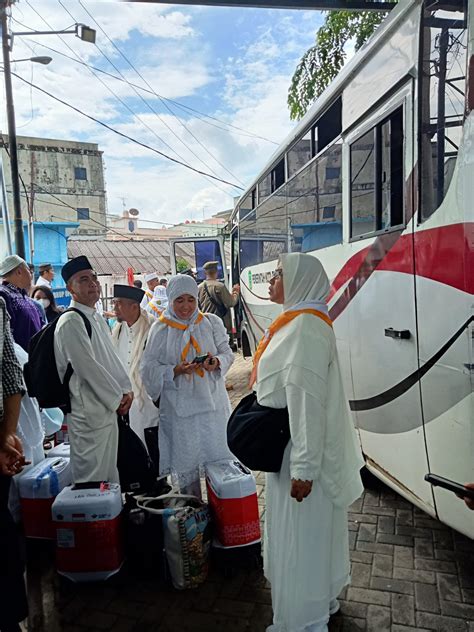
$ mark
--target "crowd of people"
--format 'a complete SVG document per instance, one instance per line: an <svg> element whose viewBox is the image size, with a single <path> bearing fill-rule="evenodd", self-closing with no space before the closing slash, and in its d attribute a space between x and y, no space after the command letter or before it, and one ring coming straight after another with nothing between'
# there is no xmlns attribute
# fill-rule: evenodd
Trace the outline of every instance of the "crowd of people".
<svg viewBox="0 0 474 632"><path fill-rule="evenodd" d="M71 297L70 308L64 313L57 307L50 286L55 273L49 264L40 267L40 276L32 289L32 273L23 259L13 254L0 263L0 356L1 360L0 435L0 539L3 557L0 566L0 592L7 605L0 610L0 632L19 630L18 622L26 617L27 605L17 530L7 508L11 477L22 470L27 461L17 428L25 393L21 365L25 363L30 339L48 323L54 325L54 355L59 378L64 379L69 366L74 370L69 380L70 412L67 416L73 481L77 484L120 481L117 466L118 435L117 416L129 416L131 427L143 441L147 428L158 428L161 475L169 475L181 492L201 497L200 476L208 462L234 458L227 444L226 430L231 408L224 379L235 358L229 345L230 309L239 301L239 286L229 291L218 279L218 262L204 264L206 279L199 286L191 275L179 274L165 280L153 272L145 276L145 290L140 283L113 286L115 323L112 331L98 308L101 287L92 265L84 255L68 261L60 272ZM269 300L283 307L281 315L272 323L256 351L251 381L260 405L288 411L290 437L279 473L267 473L264 570L271 584L274 618L269 630L276 632L327 632L329 616L338 610L337 595L350 581L347 508L363 492L359 471L364 463L344 394L334 334L326 305L330 282L320 262L312 256L294 253L281 256L269 287Z"/></svg>

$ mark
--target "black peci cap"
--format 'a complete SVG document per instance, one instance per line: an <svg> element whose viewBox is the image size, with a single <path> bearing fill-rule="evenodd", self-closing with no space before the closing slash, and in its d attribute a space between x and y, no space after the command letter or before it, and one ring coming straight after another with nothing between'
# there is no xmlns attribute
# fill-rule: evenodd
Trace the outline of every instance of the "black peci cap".
<svg viewBox="0 0 474 632"><path fill-rule="evenodd" d="M124 285L114 285L113 292L113 298L123 298L131 300L140 303L146 293L141 289L134 286Z"/></svg>
<svg viewBox="0 0 474 632"><path fill-rule="evenodd" d="M61 274L64 281L67 284L70 278L75 274L83 270L93 270L93 268L86 256L79 256L75 258L68 261L63 267L61 271Z"/></svg>

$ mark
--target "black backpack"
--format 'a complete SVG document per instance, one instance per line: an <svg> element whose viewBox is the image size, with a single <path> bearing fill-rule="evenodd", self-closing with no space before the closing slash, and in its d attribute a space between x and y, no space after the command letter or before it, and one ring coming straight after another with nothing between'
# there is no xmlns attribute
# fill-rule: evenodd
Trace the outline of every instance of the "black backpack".
<svg viewBox="0 0 474 632"><path fill-rule="evenodd" d="M34 335L29 342L29 358L23 369L25 382L29 396L37 399L40 408L60 408L65 414L71 412L69 382L74 371L69 363L62 383L57 370L54 349L54 335L56 327L63 314L70 312L74 312L80 315L86 328L89 338L92 336L92 329L89 320L79 309L70 308Z"/></svg>

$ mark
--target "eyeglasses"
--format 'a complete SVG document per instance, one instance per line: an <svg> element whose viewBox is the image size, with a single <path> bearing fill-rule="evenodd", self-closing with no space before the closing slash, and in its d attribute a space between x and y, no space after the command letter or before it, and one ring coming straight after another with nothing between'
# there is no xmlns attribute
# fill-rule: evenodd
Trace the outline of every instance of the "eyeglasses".
<svg viewBox="0 0 474 632"><path fill-rule="evenodd" d="M270 281L277 279L282 279L283 277L283 273L282 269L276 269L270 279Z"/></svg>

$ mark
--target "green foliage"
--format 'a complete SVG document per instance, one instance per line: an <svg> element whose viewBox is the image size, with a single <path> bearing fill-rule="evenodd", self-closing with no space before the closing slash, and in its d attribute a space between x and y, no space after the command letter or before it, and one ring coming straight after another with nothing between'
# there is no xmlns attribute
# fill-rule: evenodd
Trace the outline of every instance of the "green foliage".
<svg viewBox="0 0 474 632"><path fill-rule="evenodd" d="M190 269L190 265L187 261L187 260L182 257L178 257L176 260L176 265L177 273L181 273L189 269Z"/></svg>
<svg viewBox="0 0 474 632"><path fill-rule="evenodd" d="M315 99L320 95L336 76L344 65L347 56L346 45L350 40L354 41L355 49L358 50L369 38L387 14L382 12L360 11L332 11L327 13L324 24L316 33L316 43L304 54L297 67L292 79L288 95L288 104L290 111L290 119L296 120L301 118Z"/></svg>

